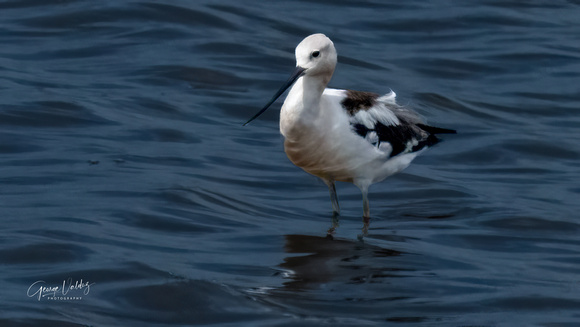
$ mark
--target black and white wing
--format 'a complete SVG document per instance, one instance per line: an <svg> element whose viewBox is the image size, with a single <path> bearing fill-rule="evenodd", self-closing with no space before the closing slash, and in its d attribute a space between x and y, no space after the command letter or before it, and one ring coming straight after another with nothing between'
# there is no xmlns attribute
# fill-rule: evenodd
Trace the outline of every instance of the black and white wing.
<svg viewBox="0 0 580 327"><path fill-rule="evenodd" d="M348 114L350 123L353 131L365 139L379 150L391 157L406 153L415 152L432 145L440 141L434 134L443 133L456 133L452 130L439 128L426 125L418 114L397 104L395 100L396 96L394 92L381 96L375 93L347 90L346 95L342 100L341 104Z"/></svg>

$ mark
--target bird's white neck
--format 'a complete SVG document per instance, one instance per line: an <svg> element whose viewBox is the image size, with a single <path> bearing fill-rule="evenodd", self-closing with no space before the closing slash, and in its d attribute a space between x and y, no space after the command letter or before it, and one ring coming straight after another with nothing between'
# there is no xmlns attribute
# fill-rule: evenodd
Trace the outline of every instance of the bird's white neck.
<svg viewBox="0 0 580 327"><path fill-rule="evenodd" d="M297 133L300 134L304 133L319 117L321 96L325 89L330 78L325 78L321 76L304 76L298 79L290 91L283 105L280 120L280 129L285 138L290 140L295 138Z"/></svg>

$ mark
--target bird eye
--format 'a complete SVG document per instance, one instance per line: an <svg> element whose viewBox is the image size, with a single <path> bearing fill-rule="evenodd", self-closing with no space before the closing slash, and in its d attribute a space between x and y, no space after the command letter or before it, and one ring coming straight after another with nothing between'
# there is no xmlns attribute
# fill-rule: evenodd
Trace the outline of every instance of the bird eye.
<svg viewBox="0 0 580 327"><path fill-rule="evenodd" d="M311 54L311 56L315 58L318 57L319 57L320 53L320 51L316 50L317 51L313 51Z"/></svg>

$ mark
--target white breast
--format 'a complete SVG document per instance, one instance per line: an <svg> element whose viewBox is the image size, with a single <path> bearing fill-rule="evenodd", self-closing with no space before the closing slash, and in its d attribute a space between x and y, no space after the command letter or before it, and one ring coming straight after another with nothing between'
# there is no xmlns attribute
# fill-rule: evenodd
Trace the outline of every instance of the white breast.
<svg viewBox="0 0 580 327"><path fill-rule="evenodd" d="M368 141L355 134L351 129L348 115L339 103L344 96L344 90L326 89L321 98L317 110L313 110L316 114L308 114L306 120L301 114L305 109L285 103L281 115L281 131L285 138L285 150L287 155L292 162L306 171L314 175L339 181L351 182L358 176L369 173L369 165L379 167L388 159L388 154L371 145Z"/></svg>

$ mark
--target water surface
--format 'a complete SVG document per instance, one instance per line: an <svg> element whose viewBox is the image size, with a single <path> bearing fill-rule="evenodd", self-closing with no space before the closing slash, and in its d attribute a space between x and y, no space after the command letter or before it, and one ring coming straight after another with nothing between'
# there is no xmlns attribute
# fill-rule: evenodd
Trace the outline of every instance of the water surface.
<svg viewBox="0 0 580 327"><path fill-rule="evenodd" d="M0 203L1 208L0 257L2 288L0 326L179 326L183 325L288 326L382 326L576 326L580 321L579 237L580 105L580 3L576 1L473 1L463 4L447 1L301 1L288 3L252 1L0 1ZM404 172L370 188L372 219L368 236L361 243L361 195L350 183L337 185L343 213L334 241L324 237L332 222L328 192L321 182L292 165L285 156L277 121L279 104L250 126L240 126L268 100L294 67L293 49L305 36L320 31L333 39L339 54L339 64L330 86L385 93L393 88L402 104L415 108L432 124L459 130L419 158ZM69 292L38 298L37 287L63 287L63 281Z"/></svg>

